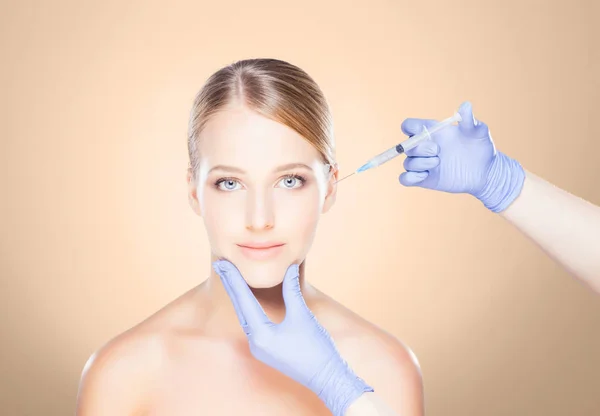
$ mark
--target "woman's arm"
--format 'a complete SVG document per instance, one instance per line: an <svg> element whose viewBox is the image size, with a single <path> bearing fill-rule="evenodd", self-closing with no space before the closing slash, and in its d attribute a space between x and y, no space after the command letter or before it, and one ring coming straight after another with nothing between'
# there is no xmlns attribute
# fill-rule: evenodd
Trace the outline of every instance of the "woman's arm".
<svg viewBox="0 0 600 416"><path fill-rule="evenodd" d="M373 392L365 393L356 400L346 411L345 416L402 416L393 411L382 399Z"/></svg>
<svg viewBox="0 0 600 416"><path fill-rule="evenodd" d="M505 211L500 214L533 241L546 253L582 282L600 295L600 208L553 185L530 172L526 171L526 177L520 194Z"/></svg>

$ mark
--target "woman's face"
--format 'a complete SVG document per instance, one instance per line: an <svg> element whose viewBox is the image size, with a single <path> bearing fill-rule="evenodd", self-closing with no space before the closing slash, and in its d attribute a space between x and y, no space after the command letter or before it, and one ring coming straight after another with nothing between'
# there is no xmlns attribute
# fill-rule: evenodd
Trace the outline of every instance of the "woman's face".
<svg viewBox="0 0 600 416"><path fill-rule="evenodd" d="M320 215L328 210L335 200L335 188L333 184L337 178L337 170L330 175L317 150L300 135L290 128L257 114L239 104L214 115L206 125L199 139L200 168L196 185L190 182L190 201L195 211L203 218L214 258L226 258L236 265L250 286L256 288L272 287L282 282L286 270L292 263L301 264L312 245Z"/></svg>

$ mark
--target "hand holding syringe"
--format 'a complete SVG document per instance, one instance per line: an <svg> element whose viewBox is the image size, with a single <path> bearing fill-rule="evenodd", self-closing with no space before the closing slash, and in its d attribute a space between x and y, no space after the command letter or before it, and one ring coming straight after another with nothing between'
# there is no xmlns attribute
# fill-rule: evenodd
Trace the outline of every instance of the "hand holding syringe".
<svg viewBox="0 0 600 416"><path fill-rule="evenodd" d="M373 158L354 173L361 172L380 165L403 153L409 152L404 162L405 171L400 175L399 180L402 185L409 187L413 186L445 192L470 194L479 200L490 210L495 213L503 211L519 194L525 177L524 171L517 161L496 150L488 126L474 118L471 105L469 101L462 103L455 116L440 122L428 119L406 119L402 124L402 130L409 138L393 148ZM431 140L427 140L434 132L439 133ZM456 121L458 125L450 125Z"/></svg>
<svg viewBox="0 0 600 416"><path fill-rule="evenodd" d="M401 143L370 159L369 161L354 172L339 180L336 183L356 173L360 173L369 169L377 167L385 163L415 147L423 140L430 139L432 134L456 122L459 122L463 119L457 111L453 116L438 123L428 128L423 125L423 131L410 137Z"/></svg>

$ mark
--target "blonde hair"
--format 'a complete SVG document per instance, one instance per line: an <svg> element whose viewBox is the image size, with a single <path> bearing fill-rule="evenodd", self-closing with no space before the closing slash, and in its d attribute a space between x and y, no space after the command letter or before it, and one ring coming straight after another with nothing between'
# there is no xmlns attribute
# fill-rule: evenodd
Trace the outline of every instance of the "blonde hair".
<svg viewBox="0 0 600 416"><path fill-rule="evenodd" d="M303 70L287 62L275 59L249 59L236 62L219 70L210 77L196 96L191 111L188 129L188 147L190 167L195 180L199 165L198 142L200 134L211 116L236 100L261 115L292 128L316 148L325 164L335 166L335 149L333 133L333 124L330 110L324 95L314 80Z"/></svg>

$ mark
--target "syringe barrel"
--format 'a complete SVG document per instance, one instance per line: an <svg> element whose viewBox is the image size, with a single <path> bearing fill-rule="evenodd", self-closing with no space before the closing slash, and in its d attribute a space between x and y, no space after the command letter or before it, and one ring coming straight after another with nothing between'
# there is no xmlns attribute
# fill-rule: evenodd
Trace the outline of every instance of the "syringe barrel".
<svg viewBox="0 0 600 416"><path fill-rule="evenodd" d="M384 152L372 158L369 162L370 163L375 167L375 166L379 166L396 157L400 154L397 150L397 149L396 145L395 147L391 148Z"/></svg>
<svg viewBox="0 0 600 416"><path fill-rule="evenodd" d="M398 146L402 147L405 152L415 147L422 141L427 139L431 139L431 135L436 132L456 122L459 122L463 119L457 111L453 116L446 119L430 127L429 129L423 126L423 131L409 138L403 142Z"/></svg>
<svg viewBox="0 0 600 416"><path fill-rule="evenodd" d="M406 151L416 147L421 141L432 138L428 130L424 125L423 127L423 131L422 132L411 137L406 140L399 145L397 146L402 146L403 150Z"/></svg>
<svg viewBox="0 0 600 416"><path fill-rule="evenodd" d="M430 131L423 125L423 131L409 138L403 142L370 159L367 163L358 169L357 172L361 172L381 165L403 153L417 146L422 140L431 139L431 134L455 122L463 120L457 111L453 116L445 120L430 127Z"/></svg>

